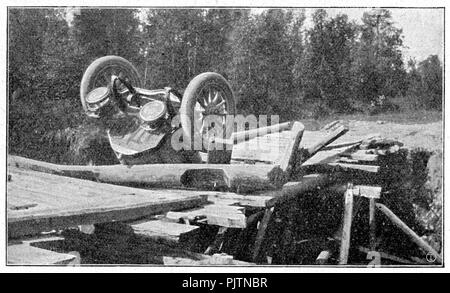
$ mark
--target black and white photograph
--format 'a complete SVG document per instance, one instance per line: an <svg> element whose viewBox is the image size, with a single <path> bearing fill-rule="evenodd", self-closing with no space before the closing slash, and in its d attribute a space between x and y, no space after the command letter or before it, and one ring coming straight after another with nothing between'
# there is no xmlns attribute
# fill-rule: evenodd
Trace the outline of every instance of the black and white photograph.
<svg viewBox="0 0 450 293"><path fill-rule="evenodd" d="M162 6L120 6L120 1L111 6L15 4L2 7L6 25L2 30L4 97L2 103L2 146L4 178L3 267L12 270L70 268L75 271L87 268L189 269L246 269L337 270L356 268L362 271L408 269L444 269L445 236L444 163L445 6L439 2L410 6L376 5L306 6L280 3L240 6L211 1L202 5ZM267 287L265 278L245 282L250 287ZM220 286L188 280L185 286Z"/></svg>

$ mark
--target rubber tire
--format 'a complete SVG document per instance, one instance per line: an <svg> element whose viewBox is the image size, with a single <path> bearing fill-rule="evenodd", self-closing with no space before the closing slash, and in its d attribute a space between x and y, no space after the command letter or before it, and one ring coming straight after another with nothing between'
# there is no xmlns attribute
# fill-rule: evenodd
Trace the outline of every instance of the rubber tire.
<svg viewBox="0 0 450 293"><path fill-rule="evenodd" d="M94 82L97 76L104 68L112 65L120 67L126 74L125 77L128 78L132 85L136 87L142 87L142 81L139 73L137 69L127 60L119 56L109 55L97 59L92 63L89 66L86 70L82 78L80 86L80 97L81 101L84 111L88 111L87 110L85 99L87 95L94 87Z"/></svg>
<svg viewBox="0 0 450 293"><path fill-rule="evenodd" d="M217 73L213 72L206 72L196 76L189 84L184 93L183 96L180 108L180 119L182 128L187 138L191 139L192 130L190 126L193 125L194 111L196 100L196 96L202 91L205 86L212 85L218 87L226 93L225 99L227 104L227 109L228 115L235 115L236 109L234 94L228 81L221 75Z"/></svg>

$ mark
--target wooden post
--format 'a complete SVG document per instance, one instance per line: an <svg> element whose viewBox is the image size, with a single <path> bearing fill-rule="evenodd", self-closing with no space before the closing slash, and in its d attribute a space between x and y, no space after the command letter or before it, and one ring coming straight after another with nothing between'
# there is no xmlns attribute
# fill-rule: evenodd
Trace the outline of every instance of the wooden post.
<svg viewBox="0 0 450 293"><path fill-rule="evenodd" d="M410 228L399 218L388 208L384 205L376 202L376 207L382 212L398 227L406 234L410 237L412 241L425 251L435 257L436 261L442 264L442 256L435 250L426 242L422 239Z"/></svg>
<svg viewBox="0 0 450 293"><path fill-rule="evenodd" d="M340 252L339 260L339 264L347 264L350 245L351 229L353 213L353 184L349 182L347 189L345 193L344 212L343 223Z"/></svg>
<svg viewBox="0 0 450 293"><path fill-rule="evenodd" d="M375 198L370 198L369 201L369 237L370 249L373 251L377 250L376 249L376 223L375 214L376 210L375 203Z"/></svg>
<svg viewBox="0 0 450 293"><path fill-rule="evenodd" d="M274 207L266 209L262 220L260 223L257 234L253 253L253 261L256 262L259 256L262 245L267 229L269 223L274 210Z"/></svg>

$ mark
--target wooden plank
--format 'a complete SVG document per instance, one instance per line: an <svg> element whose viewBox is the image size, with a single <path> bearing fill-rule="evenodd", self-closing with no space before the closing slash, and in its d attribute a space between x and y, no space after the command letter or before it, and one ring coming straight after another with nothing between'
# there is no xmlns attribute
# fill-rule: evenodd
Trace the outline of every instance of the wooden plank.
<svg viewBox="0 0 450 293"><path fill-rule="evenodd" d="M344 170L358 170L373 173L375 173L379 172L380 167L379 166L367 165L357 164L337 163L328 163L329 166L338 167Z"/></svg>
<svg viewBox="0 0 450 293"><path fill-rule="evenodd" d="M218 205L209 205L205 207L205 213L207 221L209 225L215 225L223 227L232 228L242 228L240 229L246 228L246 218L244 212L243 207L224 206Z"/></svg>
<svg viewBox="0 0 450 293"><path fill-rule="evenodd" d="M342 156L347 156L354 160L366 162L374 162L378 160L378 156L377 154L373 154L367 153L367 150L359 150L354 152L353 152L350 154L342 154Z"/></svg>
<svg viewBox="0 0 450 293"><path fill-rule="evenodd" d="M177 222L181 220L189 221L189 222L198 220L202 219L206 219L205 209L203 208L199 208L201 209L195 209L184 211L177 212L171 211L166 214L165 218L173 221Z"/></svg>
<svg viewBox="0 0 450 293"><path fill-rule="evenodd" d="M388 208L384 205L380 203L375 203L376 207L384 214L399 228L415 243L422 249L426 252L434 256L437 262L442 264L443 259L441 255L425 241L421 238L410 228L399 218Z"/></svg>
<svg viewBox="0 0 450 293"><path fill-rule="evenodd" d="M291 131L284 131L284 132L272 134L268 134L262 137L253 138L251 140L236 144L233 149L232 156L232 160L237 161L243 161L262 162L266 163L277 164L282 159L284 152L287 148L291 140L290 135Z"/></svg>
<svg viewBox="0 0 450 293"><path fill-rule="evenodd" d="M302 167L313 165L329 163L335 162L340 159L339 158L345 154L353 152L357 145L353 144L352 145L344 146L339 148L329 149L331 150L317 152L316 154L309 158L304 162L303 161Z"/></svg>
<svg viewBox="0 0 450 293"><path fill-rule="evenodd" d="M270 208L266 208L263 218L260 223L259 225L254 247L253 252L253 260L255 263L257 262L261 252L262 248L263 241L267 231L268 226L272 216L274 209L274 207Z"/></svg>
<svg viewBox="0 0 450 293"><path fill-rule="evenodd" d="M342 264L347 264L350 246L351 232L352 221L353 215L353 189L352 184L350 184L344 196L344 210L343 223L341 239L340 251L339 260L339 264L344 265Z"/></svg>
<svg viewBox="0 0 450 293"><path fill-rule="evenodd" d="M233 133L230 139L236 144L236 143L243 142L250 139L263 136L272 133L276 133L281 132L286 130L290 130L292 126L292 122L284 122L286 123L277 124L273 125L244 131L236 132Z"/></svg>
<svg viewBox="0 0 450 293"><path fill-rule="evenodd" d="M343 125L338 125L338 126L324 136L323 135L322 139L313 145L312 145L306 149L308 156L312 156L322 149L322 148L331 143L347 132L348 132L349 128L347 126Z"/></svg>
<svg viewBox="0 0 450 293"><path fill-rule="evenodd" d="M290 176L293 170L296 161L300 161L299 158L296 158L299 153L298 150L300 142L301 141L304 129L304 125L297 121L292 125L291 135L291 139L287 147L284 151L283 155L279 163L281 169L285 172Z"/></svg>
<svg viewBox="0 0 450 293"><path fill-rule="evenodd" d="M371 199L378 199L381 197L382 187L378 186L357 185L353 185L353 194L354 196L358 196L365 197ZM338 185L333 185L328 187L328 189L334 192L339 193L343 193L347 190L348 186L343 184L336 184Z"/></svg>
<svg viewBox="0 0 450 293"><path fill-rule="evenodd" d="M8 166L37 171L58 175L109 183L120 184L136 184L154 188L169 188L192 187L205 188L210 190L225 185L231 190L236 190L244 188L255 190L276 189L276 184L270 181L268 174L275 166L269 165L253 165L243 164L239 165L219 164L156 164L127 166L123 165L97 166L84 166L60 165L43 162L15 156L8 156Z"/></svg>
<svg viewBox="0 0 450 293"><path fill-rule="evenodd" d="M15 245L11 245L7 247L7 261L8 265L65 265L70 264L71 261L75 260L76 256L68 254L56 252L31 246L27 244L19 244Z"/></svg>
<svg viewBox="0 0 450 293"><path fill-rule="evenodd" d="M26 170L16 174L12 168L11 171L15 179L7 183L7 197L8 201L15 198L21 198L34 206L26 209L8 209L7 213L8 221L8 236L14 237L37 234L37 233L81 225L86 225L105 222L129 220L151 215L160 214L172 210L180 210L199 206L205 202L205 197L201 196L201 192L188 192L181 190L146 190L108 184L91 182L86 180L58 176L58 182L54 181L54 175ZM35 176L39 177L39 181L34 182L26 180Z"/></svg>
<svg viewBox="0 0 450 293"><path fill-rule="evenodd" d="M151 238L163 238L170 241L179 242L181 237L186 237L194 231L200 227L189 225L183 224L179 224L171 222L156 220L152 220L150 221L135 223L130 225L136 234Z"/></svg>

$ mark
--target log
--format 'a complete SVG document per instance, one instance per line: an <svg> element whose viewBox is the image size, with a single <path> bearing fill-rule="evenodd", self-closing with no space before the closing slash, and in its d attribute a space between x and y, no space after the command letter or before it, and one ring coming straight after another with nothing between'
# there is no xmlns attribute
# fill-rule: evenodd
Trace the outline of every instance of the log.
<svg viewBox="0 0 450 293"><path fill-rule="evenodd" d="M422 249L435 257L437 262L441 264L443 260L441 255L435 250L425 241L421 238L410 228L399 218L387 207L380 203L376 203L376 207L389 219L408 236L410 237L412 241L418 245Z"/></svg>
<svg viewBox="0 0 450 293"><path fill-rule="evenodd" d="M129 185L127 184L141 185L154 188L170 188L193 187L200 189L206 189L210 190L225 186L229 189L234 191L240 188L244 189L258 191L256 190L276 189L277 183L270 180L267 174L275 167L272 165L254 165L242 164L238 165L220 164L154 164L129 166L121 165L99 166L84 166L60 165L14 156L8 156L8 166L14 166L18 168L26 169L64 176L90 180L108 183Z"/></svg>

